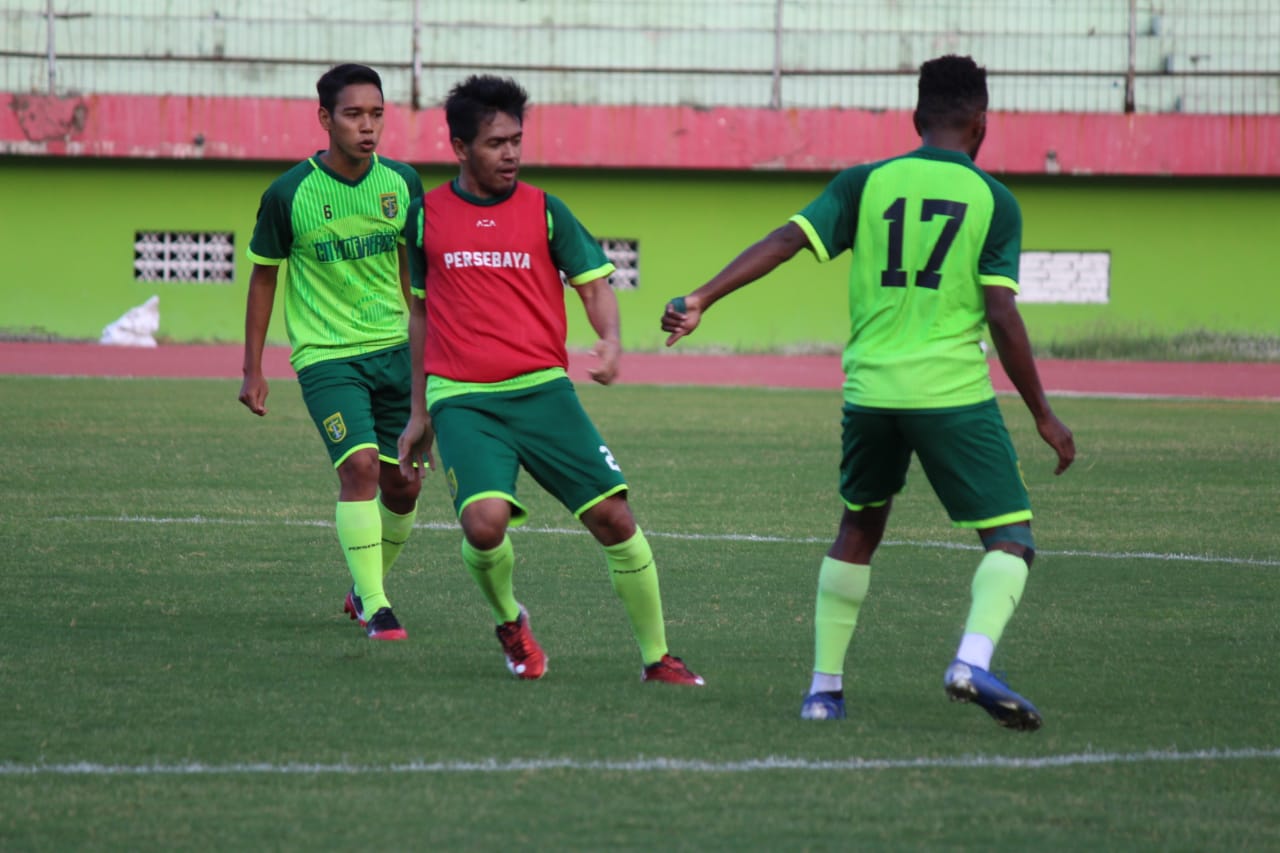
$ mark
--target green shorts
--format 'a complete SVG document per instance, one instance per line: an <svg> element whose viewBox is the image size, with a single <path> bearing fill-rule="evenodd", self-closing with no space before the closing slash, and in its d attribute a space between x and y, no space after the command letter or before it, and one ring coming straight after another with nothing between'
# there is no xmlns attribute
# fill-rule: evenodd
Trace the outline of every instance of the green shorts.
<svg viewBox="0 0 1280 853"><path fill-rule="evenodd" d="M512 527L525 523L529 511L516 499L516 482L520 466L577 517L605 498L627 489L622 472L580 403L571 381L563 377L519 390L468 393L446 398L430 406L440 463L448 483L456 512L460 515L467 504L483 498L500 497L512 504Z"/></svg>
<svg viewBox="0 0 1280 853"><path fill-rule="evenodd" d="M902 490L913 451L918 456L925 474L955 526L979 529L1031 519L1029 499L1018 460L995 398L975 405L945 409L911 410L873 409L848 405L844 406L840 494L851 510L882 504Z"/></svg>
<svg viewBox="0 0 1280 853"><path fill-rule="evenodd" d="M366 448L376 448L382 461L395 464L398 458L397 441L410 415L411 381L408 344L349 359L320 362L304 368L297 375L307 409L320 432L335 468L356 451Z"/></svg>

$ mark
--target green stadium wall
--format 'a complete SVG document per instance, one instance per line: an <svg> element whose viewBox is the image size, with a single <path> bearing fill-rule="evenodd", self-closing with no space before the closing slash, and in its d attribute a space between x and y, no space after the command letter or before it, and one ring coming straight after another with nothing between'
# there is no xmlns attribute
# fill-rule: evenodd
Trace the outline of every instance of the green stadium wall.
<svg viewBox="0 0 1280 853"><path fill-rule="evenodd" d="M160 340L178 342L239 341L242 337L244 300L251 265L245 257L260 193L287 163L0 157L0 240L6 262L0 275L0 332L6 336L97 340L106 325L154 294L160 296ZM1280 336L1280 289L1274 284L1280 253L1276 232L1280 179L1106 178L1016 176L1006 180L1023 205L1026 250L1105 251L1112 257L1108 304L1023 304L1033 340L1066 342L1107 333L1165 335L1194 330L1268 337ZM640 252L638 289L620 293L625 347L655 351L663 340L657 321L665 300L700 285L739 250L778 225L820 191L830 175L818 173L539 169L527 169L524 177L561 197L597 237L637 240ZM847 258L823 265L802 256L718 308L685 346L690 349L741 351L812 351L839 347L847 328L843 290ZM136 231L232 231L237 249L233 284L153 283L133 279L133 241ZM571 346L586 346L592 337L579 306L569 304ZM453 175L441 166L421 170L428 188ZM286 342L280 304L268 337L274 343Z"/></svg>

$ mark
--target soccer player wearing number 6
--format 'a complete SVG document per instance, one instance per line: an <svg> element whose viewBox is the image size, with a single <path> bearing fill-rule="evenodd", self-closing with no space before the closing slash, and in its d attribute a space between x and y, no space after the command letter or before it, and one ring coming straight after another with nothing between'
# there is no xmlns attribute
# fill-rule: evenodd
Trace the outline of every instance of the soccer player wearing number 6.
<svg viewBox="0 0 1280 853"><path fill-rule="evenodd" d="M265 415L268 384L262 370L262 352L273 307L279 267L287 260L284 301L291 356L305 403L326 447L340 483L336 514L336 532L353 582L343 608L374 640L404 640L406 636L385 594L383 576L402 549L413 525L421 480L401 475L395 443L409 416L410 363L407 337L408 266L405 235L410 212L421 204L422 186L415 169L375 154L383 124L384 101L379 74L365 65L343 64L330 69L317 81L319 123L328 135L329 147L288 170L271 184L262 197L248 254L253 261L246 311L243 381L238 399L256 415Z"/></svg>
<svg viewBox="0 0 1280 853"><path fill-rule="evenodd" d="M1021 213L1010 191L973 164L986 131L986 73L968 57L944 56L921 65L914 122L924 145L901 156L844 170L801 212L743 252L701 288L668 304L661 321L669 346L696 329L705 311L721 297L763 276L807 247L823 262L852 250L848 293L851 329L843 358L845 381L840 493L845 504L836 538L820 567L815 612L815 663L812 681L800 711L803 719L821 720L845 717L842 673L858 615L869 588L871 559L883 536L894 495L902 489L912 453L916 454L933 488L956 527L975 529L985 550L972 581L970 608L958 649L943 678L945 692L954 700L976 703L1005 728L1033 731L1043 723L1035 706L988 672L994 649L1021 598L1034 555L1030 505L1019 465L997 404L981 342L985 324L1004 367L1032 415L1039 434L1057 455L1055 474L1063 473L1076 456L1072 434L1053 412L1045 396L1015 300L1021 243Z"/></svg>
<svg viewBox="0 0 1280 853"><path fill-rule="evenodd" d="M451 90L444 108L460 176L425 195L417 249L410 259L426 265L424 287L415 287L410 316L410 346L415 365L411 417L400 438L400 461L406 477L431 444L432 428L463 533L462 559L489 605L509 671L520 679L538 679L546 672L546 657L530 630L528 613L513 595L514 552L506 529L524 522L528 513L515 495L520 466L577 517L602 546L613 589L622 602L642 656L642 680L698 686L704 681L668 652L657 573L652 552L630 509L622 471L584 410L567 375L565 275L599 338L593 350L599 361L590 378L607 386L615 378L620 354L618 305L607 278L614 268L600 247L560 200L518 180L526 93L514 80L474 75Z"/></svg>

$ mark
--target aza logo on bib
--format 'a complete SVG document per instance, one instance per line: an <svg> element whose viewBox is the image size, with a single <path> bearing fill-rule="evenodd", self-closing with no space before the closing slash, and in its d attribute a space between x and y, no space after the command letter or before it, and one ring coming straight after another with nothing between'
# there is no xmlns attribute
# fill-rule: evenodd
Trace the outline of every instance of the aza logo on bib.
<svg viewBox="0 0 1280 853"><path fill-rule="evenodd" d="M347 429L341 413L337 412L326 418L323 422L323 427L326 434L332 443L340 443L347 435Z"/></svg>

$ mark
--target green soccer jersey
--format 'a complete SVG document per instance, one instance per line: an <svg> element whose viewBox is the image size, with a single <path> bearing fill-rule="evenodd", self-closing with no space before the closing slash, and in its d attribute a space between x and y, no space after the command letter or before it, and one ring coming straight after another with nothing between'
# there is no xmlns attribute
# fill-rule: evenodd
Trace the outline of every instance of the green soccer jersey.
<svg viewBox="0 0 1280 853"><path fill-rule="evenodd" d="M849 284L850 335L843 356L845 401L854 405L898 409L944 408L980 402L995 396L982 346L985 324L984 286L1017 287L1021 240L1021 213L1010 190L982 171L965 154L926 146L894 159L848 168L835 177L822 194L791 219L804 230L819 261L828 261L848 249L853 250Z"/></svg>
<svg viewBox="0 0 1280 853"><path fill-rule="evenodd" d="M375 155L366 173L354 182L341 177L314 156L298 164L274 181L263 194L248 254L256 264L278 265L285 261L285 325L292 348L291 362L296 371L318 362L356 357L407 342L407 309L400 283L398 246L406 241L410 210L421 203L422 180L411 166Z"/></svg>

